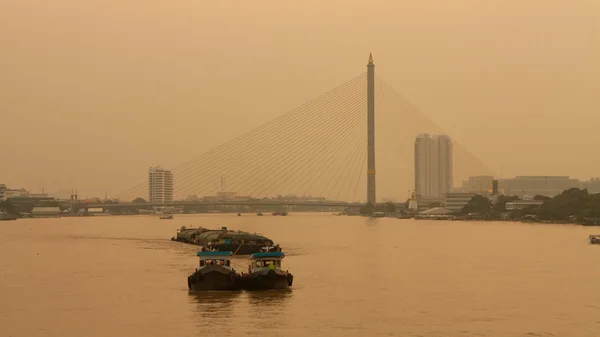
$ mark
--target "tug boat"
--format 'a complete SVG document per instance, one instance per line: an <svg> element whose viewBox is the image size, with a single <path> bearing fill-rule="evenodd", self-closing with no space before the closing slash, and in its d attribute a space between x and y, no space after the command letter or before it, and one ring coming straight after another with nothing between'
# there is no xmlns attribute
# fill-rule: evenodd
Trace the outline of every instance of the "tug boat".
<svg viewBox="0 0 600 337"><path fill-rule="evenodd" d="M240 287L245 290L261 290L288 289L292 286L293 280L293 275L286 270L281 270L281 262L285 255L278 247L265 247L266 251L255 253L250 256L250 262L247 274L243 273L239 279ZM274 248L278 251L269 251Z"/></svg>
<svg viewBox="0 0 600 337"><path fill-rule="evenodd" d="M589 236L590 244L600 244L600 235L591 235Z"/></svg>
<svg viewBox="0 0 600 337"><path fill-rule="evenodd" d="M208 251L197 252L199 259L199 267L193 274L188 277L187 281L189 290L195 291L218 290L237 290L240 276L231 266L231 262L232 252Z"/></svg>

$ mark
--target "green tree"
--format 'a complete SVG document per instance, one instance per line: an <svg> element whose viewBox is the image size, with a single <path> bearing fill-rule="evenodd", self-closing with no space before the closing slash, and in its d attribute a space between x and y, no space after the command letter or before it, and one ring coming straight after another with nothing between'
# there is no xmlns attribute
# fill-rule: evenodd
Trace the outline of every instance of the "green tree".
<svg viewBox="0 0 600 337"><path fill-rule="evenodd" d="M578 213L579 218L588 217L600 217L600 194L592 194L594 195L590 195L590 200L586 206L581 210L579 214Z"/></svg>
<svg viewBox="0 0 600 337"><path fill-rule="evenodd" d="M131 202L137 204L143 203L147 203L148 202L144 199L140 197L136 198Z"/></svg>
<svg viewBox="0 0 600 337"><path fill-rule="evenodd" d="M586 189L573 188L565 191L551 199L546 200L539 209L539 215L541 219L548 220L557 220L561 221L566 219L571 216L581 216L584 210L590 210L585 212L594 213L595 202L595 198L590 195Z"/></svg>
<svg viewBox="0 0 600 337"><path fill-rule="evenodd" d="M460 213L465 214L476 213L484 215L485 214L489 214L491 210L491 203L489 199L483 196L479 195L475 195L463 208Z"/></svg>
<svg viewBox="0 0 600 337"><path fill-rule="evenodd" d="M17 207L14 205L8 200L0 202L0 211L2 211L12 215L18 215L19 213Z"/></svg>
<svg viewBox="0 0 600 337"><path fill-rule="evenodd" d="M541 200L543 201L552 199L552 198L547 196L541 195L535 195L533 199L536 200Z"/></svg>

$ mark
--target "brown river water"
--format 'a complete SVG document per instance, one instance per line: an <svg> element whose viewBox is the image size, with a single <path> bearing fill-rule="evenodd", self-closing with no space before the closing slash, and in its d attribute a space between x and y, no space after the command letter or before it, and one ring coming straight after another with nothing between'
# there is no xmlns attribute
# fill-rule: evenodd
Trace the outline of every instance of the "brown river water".
<svg viewBox="0 0 600 337"><path fill-rule="evenodd" d="M594 229L567 225L539 225L493 222L458 222L402 220L292 213L287 217L244 215L181 215L172 220L159 220L157 216L127 216L20 220L0 222L0 337L163 336L430 336L548 336L573 337L600 336L600 246L589 245L586 238ZM282 264L294 274L293 290L286 292L216 292L193 294L188 291L186 278L198 265L195 246L169 241L182 224L215 228L221 226L261 233L280 243L287 255ZM234 262L243 270L247 264L244 257Z"/></svg>

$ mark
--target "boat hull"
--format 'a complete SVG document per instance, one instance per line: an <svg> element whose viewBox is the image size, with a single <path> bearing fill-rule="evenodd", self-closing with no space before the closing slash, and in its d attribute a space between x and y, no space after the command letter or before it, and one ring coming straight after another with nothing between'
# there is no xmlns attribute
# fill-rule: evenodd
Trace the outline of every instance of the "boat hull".
<svg viewBox="0 0 600 337"><path fill-rule="evenodd" d="M293 275L282 271L270 270L266 272L258 272L247 275L241 276L239 280L240 288L247 290L272 290L289 289L293 282Z"/></svg>
<svg viewBox="0 0 600 337"><path fill-rule="evenodd" d="M206 267L209 270L201 270L197 271L188 277L188 286L189 290L196 291L219 290L239 290L239 275L236 273L226 268L217 266Z"/></svg>
<svg viewBox="0 0 600 337"><path fill-rule="evenodd" d="M210 247L216 251L230 251L235 252L235 255L250 255L254 253L261 252L265 244L250 245L246 244L241 245L237 243L233 243L231 244L227 244L213 245ZM171 238L172 241L175 241L194 245L201 246L201 244L187 241L183 240L179 240L176 238Z"/></svg>

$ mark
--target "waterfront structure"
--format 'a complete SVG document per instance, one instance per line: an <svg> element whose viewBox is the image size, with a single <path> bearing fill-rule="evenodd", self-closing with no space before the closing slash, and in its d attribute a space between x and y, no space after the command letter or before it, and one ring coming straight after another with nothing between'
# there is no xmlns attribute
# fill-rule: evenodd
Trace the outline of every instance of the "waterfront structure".
<svg viewBox="0 0 600 337"><path fill-rule="evenodd" d="M445 208L453 213L460 212L463 208L476 194L474 193L447 193L445 196Z"/></svg>
<svg viewBox="0 0 600 337"><path fill-rule="evenodd" d="M34 217L59 217L61 213L60 208L61 207L33 207L31 214Z"/></svg>
<svg viewBox="0 0 600 337"><path fill-rule="evenodd" d="M367 67L367 126L368 151L367 184L367 202L375 205L376 201L376 190L375 149L375 120L374 122L375 114L374 70L374 66L372 54L370 54Z"/></svg>
<svg viewBox="0 0 600 337"><path fill-rule="evenodd" d="M418 202L416 198L414 191L411 195L411 197L409 200L408 209L411 211L418 211L419 207Z"/></svg>
<svg viewBox="0 0 600 337"><path fill-rule="evenodd" d="M441 199L448 193L452 192L453 184L453 148L452 141L447 135L437 135L421 134L416 137L414 146L415 184L415 190L418 199Z"/></svg>
<svg viewBox="0 0 600 337"><path fill-rule="evenodd" d="M166 170L159 167L151 167L149 170L149 178L148 182L149 192L149 203L158 203L173 202L173 175L170 170Z"/></svg>
<svg viewBox="0 0 600 337"><path fill-rule="evenodd" d="M505 207L507 211L524 209L530 207L537 207L543 204L543 200L515 200L517 201L507 202L505 206Z"/></svg>
<svg viewBox="0 0 600 337"><path fill-rule="evenodd" d="M565 190L573 188L582 188L582 183L577 179L571 178L568 176L518 176L514 178L504 179L498 179L499 191L505 195L527 196L544 195L544 196L553 197L561 193Z"/></svg>
<svg viewBox="0 0 600 337"><path fill-rule="evenodd" d="M24 198L29 196L29 192L27 190L23 189L10 189L4 184L0 184L0 201L4 201L10 198Z"/></svg>

